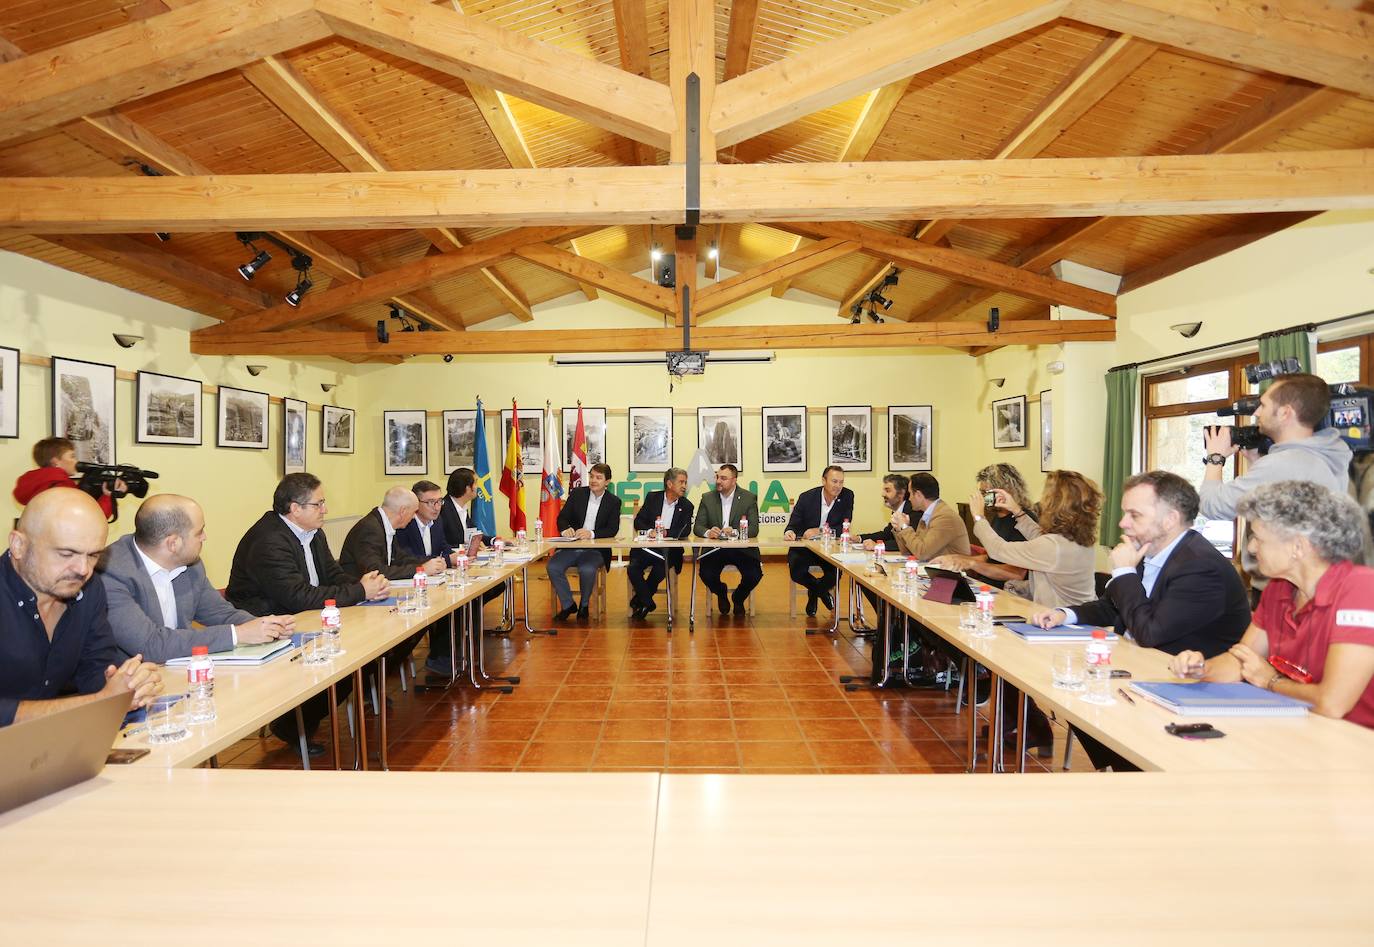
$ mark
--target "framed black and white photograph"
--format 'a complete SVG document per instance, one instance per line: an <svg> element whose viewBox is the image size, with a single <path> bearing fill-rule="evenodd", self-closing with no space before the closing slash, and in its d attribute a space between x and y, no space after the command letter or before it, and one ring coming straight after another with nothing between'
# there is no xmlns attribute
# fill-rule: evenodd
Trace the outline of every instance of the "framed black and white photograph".
<svg viewBox="0 0 1374 947"><path fill-rule="evenodd" d="M804 472L807 468L807 410L805 406L764 406L762 410L763 472Z"/></svg>
<svg viewBox="0 0 1374 947"><path fill-rule="evenodd" d="M445 454L444 473L447 475L462 467L473 469L475 464L476 430L476 409L454 409L443 411L442 418Z"/></svg>
<svg viewBox="0 0 1374 947"><path fill-rule="evenodd" d="M895 472L929 471L933 469L933 411L930 405L888 406L888 470Z"/></svg>
<svg viewBox="0 0 1374 947"><path fill-rule="evenodd" d="M308 406L306 402L289 398L283 398L283 421L282 426L283 448L283 474L302 473L306 471L306 443Z"/></svg>
<svg viewBox="0 0 1374 947"><path fill-rule="evenodd" d="M994 449L1012 448L1024 448L1027 442L1026 435L1026 408L1027 400L1024 394L994 401L992 405L994 432Z"/></svg>
<svg viewBox="0 0 1374 947"><path fill-rule="evenodd" d="M518 441L521 457L522 473L538 476L542 473L543 459L543 423L544 409L520 409ZM500 463L492 464L494 468L504 469L504 460L510 433L512 414L510 408L500 411L500 424L501 438L496 455Z"/></svg>
<svg viewBox="0 0 1374 947"><path fill-rule="evenodd" d="M20 389L19 366L19 350L7 347L0 347L0 438L17 438L19 434L19 403Z"/></svg>
<svg viewBox="0 0 1374 947"><path fill-rule="evenodd" d="M53 356L52 364L53 435L73 440L77 461L112 464L116 462L115 439L115 366Z"/></svg>
<svg viewBox="0 0 1374 947"><path fill-rule="evenodd" d="M743 471L742 432L742 409L738 407L706 407L697 409L698 448L705 450L708 462L715 468L728 462Z"/></svg>
<svg viewBox="0 0 1374 947"><path fill-rule="evenodd" d="M872 433L872 406L829 406L827 410L827 421L828 465L836 465L847 471L872 471L871 443Z"/></svg>
<svg viewBox="0 0 1374 947"><path fill-rule="evenodd" d="M268 415L270 399L268 393L242 389L221 385L218 390L218 434L217 443L219 447L268 449L269 426Z"/></svg>
<svg viewBox="0 0 1374 947"><path fill-rule="evenodd" d="M353 453L355 445L355 409L327 405L323 405L321 411L321 453Z"/></svg>
<svg viewBox="0 0 1374 947"><path fill-rule="evenodd" d="M586 454L588 465L595 463L606 463L606 447L607 409L582 407L584 434L586 442ZM578 407L568 408L562 408L563 472L568 473L572 472L572 454L573 440L576 430Z"/></svg>
<svg viewBox="0 0 1374 947"><path fill-rule="evenodd" d="M200 381L139 370L136 376L136 413L135 440L139 443L198 445L202 444L202 410L203 386Z"/></svg>
<svg viewBox="0 0 1374 947"><path fill-rule="evenodd" d="M1052 390L1045 390L1040 392L1040 468L1041 472L1048 472L1053 469L1053 421Z"/></svg>
<svg viewBox="0 0 1374 947"><path fill-rule="evenodd" d="M673 454L673 415L671 407L629 407L629 466L631 471L664 473L672 466Z"/></svg>
<svg viewBox="0 0 1374 947"><path fill-rule="evenodd" d="M427 432L426 413L423 409L413 410L394 410L384 411L384 471L386 475L410 475L427 473Z"/></svg>

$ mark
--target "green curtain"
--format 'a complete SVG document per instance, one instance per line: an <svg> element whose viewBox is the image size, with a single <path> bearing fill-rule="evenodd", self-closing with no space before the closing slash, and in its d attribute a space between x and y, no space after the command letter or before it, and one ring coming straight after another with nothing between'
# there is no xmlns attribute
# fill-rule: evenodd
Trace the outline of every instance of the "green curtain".
<svg viewBox="0 0 1374 947"><path fill-rule="evenodd" d="M1121 517L1120 501L1124 482L1132 475L1136 402L1139 385L1137 368L1132 366L1110 370L1105 377L1107 392L1107 407L1104 464L1101 484L1104 494L1104 499L1100 529L1100 540L1103 545L1114 546L1119 541L1120 531L1118 524Z"/></svg>
<svg viewBox="0 0 1374 947"><path fill-rule="evenodd" d="M1313 348L1307 327L1279 333L1270 333L1260 336L1258 342L1259 362L1267 362L1292 357L1297 358L1303 372L1312 372ZM1261 392L1268 388L1270 381L1260 383Z"/></svg>

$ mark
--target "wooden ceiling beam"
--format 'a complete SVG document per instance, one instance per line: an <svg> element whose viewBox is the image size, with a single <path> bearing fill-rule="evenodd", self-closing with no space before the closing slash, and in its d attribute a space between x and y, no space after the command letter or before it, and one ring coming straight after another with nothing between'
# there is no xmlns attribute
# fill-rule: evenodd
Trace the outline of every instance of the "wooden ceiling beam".
<svg viewBox="0 0 1374 947"><path fill-rule="evenodd" d="M673 291L609 266L562 250L547 243L526 243L511 250L513 255L550 270L596 286L612 294L647 307L661 313L673 313L677 309Z"/></svg>
<svg viewBox="0 0 1374 947"><path fill-rule="evenodd" d="M315 9L317 0L201 0L193 5L115 27L0 66L0 141L54 126L251 62L263 57L329 37L332 31Z"/></svg>
<svg viewBox="0 0 1374 947"><path fill-rule="evenodd" d="M695 306L698 315L704 315L768 290L779 281L789 281L802 274L821 267L861 249L857 241L831 237L811 244L711 285L702 291Z"/></svg>
<svg viewBox="0 0 1374 947"><path fill-rule="evenodd" d="M613 10L622 70L647 80L650 80L650 65L645 4L640 0L613 0ZM657 163L654 148L643 142L631 139L631 145L635 163L639 165L649 165Z"/></svg>
<svg viewBox="0 0 1374 947"><path fill-rule="evenodd" d="M944 276L1043 302L1069 305L1088 311L1115 317L1117 300L1112 295L1021 270L958 250L934 246L869 226L851 223L788 223L773 225L783 230L823 238L836 238L856 242L863 252Z"/></svg>
<svg viewBox="0 0 1374 947"><path fill-rule="evenodd" d="M309 325L357 306L387 301L442 280L458 276L509 257L522 243L564 240L585 233L588 228L570 228L552 227L512 231L470 244L450 253L437 254L348 283L343 283L305 297L298 308L281 305L235 322L236 331L269 332ZM198 330L202 333L213 334L229 329L227 324Z"/></svg>
<svg viewBox="0 0 1374 947"><path fill-rule="evenodd" d="M675 284L673 289L675 309L675 321L677 326L681 327L685 320L694 328L702 311L698 292L697 265L698 255L694 229L691 236L684 236L684 231L678 231L675 235Z"/></svg>
<svg viewBox="0 0 1374 947"><path fill-rule="evenodd" d="M304 355L406 355L437 354L474 355L570 352L638 352L680 348L681 330L672 328L620 329L610 333L603 329L494 331L469 332L458 337L437 333L393 334L388 344L377 343L375 333L306 331L270 333L238 333L214 336L201 332L193 334L189 349L197 355L276 355L288 357ZM1038 345L1072 341L1112 341L1117 333L1115 323L1107 320L1020 321L1004 327L995 335L970 322L951 323L834 325L793 325L703 326L693 331L693 344L707 350L884 348L919 346Z"/></svg>
<svg viewBox="0 0 1374 947"><path fill-rule="evenodd" d="M673 103L675 126L670 151L670 163L683 164L687 159L688 119L686 104L688 75L695 73L698 79L699 99L699 113L696 124L699 143L699 159L702 164L713 164L716 159L716 141L707 118L711 113L716 90L714 8L713 0L668 0L669 18L669 88Z"/></svg>
<svg viewBox="0 0 1374 947"><path fill-rule="evenodd" d="M1064 14L1068 18L1222 60L1352 92L1374 98L1374 16L1336 3L1278 2L1271 0L1072 0Z"/></svg>
<svg viewBox="0 0 1374 947"><path fill-rule="evenodd" d="M704 267L704 277L709 280L717 280L720 264L720 259L723 253L724 224L717 224L714 229L714 235L711 242L711 246L715 251L714 256L708 251Z"/></svg>
<svg viewBox="0 0 1374 947"><path fill-rule="evenodd" d="M724 66L724 81L729 81L748 72L757 33L759 10L759 0L736 0L731 5Z"/></svg>
<svg viewBox="0 0 1374 947"><path fill-rule="evenodd" d="M339 35L460 78L489 86L624 136L666 149L672 135L672 103L666 86L449 9L429 5L383 0L314 0L320 12Z"/></svg>
<svg viewBox="0 0 1374 947"><path fill-rule="evenodd" d="M819 43L803 52L728 80L718 88L709 123L720 147L726 147L890 83L911 76L1058 18L1068 0L929 0L920 6L870 24L842 37Z"/></svg>
<svg viewBox="0 0 1374 947"><path fill-rule="evenodd" d="M1315 216L1310 213L1251 214L1243 219L1239 227L1222 234L1191 244L1184 250L1156 263L1142 267L1125 275L1120 288L1122 294L1175 274L1220 255L1242 247Z"/></svg>

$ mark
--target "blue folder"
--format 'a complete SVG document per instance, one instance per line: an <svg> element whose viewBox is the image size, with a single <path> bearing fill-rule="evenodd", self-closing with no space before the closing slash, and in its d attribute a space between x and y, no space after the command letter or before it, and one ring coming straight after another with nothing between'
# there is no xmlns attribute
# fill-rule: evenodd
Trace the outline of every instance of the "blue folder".
<svg viewBox="0 0 1374 947"><path fill-rule="evenodd" d="M1181 716L1303 716L1309 711L1309 703L1242 682L1230 683L1205 682L1189 683L1157 682L1132 682L1131 689Z"/></svg>
<svg viewBox="0 0 1374 947"><path fill-rule="evenodd" d="M1032 642L1086 642L1092 639L1092 634L1098 626L1080 625L1061 625L1046 629L1030 623L1022 622L1006 622L1003 626L1025 640ZM1106 640L1113 641L1118 640L1118 636L1108 631Z"/></svg>

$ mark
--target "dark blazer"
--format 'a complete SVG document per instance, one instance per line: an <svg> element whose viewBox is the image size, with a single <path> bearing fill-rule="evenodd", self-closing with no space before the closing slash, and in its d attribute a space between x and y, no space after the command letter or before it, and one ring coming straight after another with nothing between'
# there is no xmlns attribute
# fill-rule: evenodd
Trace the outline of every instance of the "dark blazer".
<svg viewBox="0 0 1374 947"><path fill-rule="evenodd" d="M737 484L732 501L731 512L732 523L723 523L723 511L719 493L712 488L703 493L694 521L693 532L696 536L704 537L709 529L729 526L737 528L739 516L746 516L748 523L748 538L757 538L759 531L759 513L757 497ZM756 559L760 558L759 550L755 547L738 550L742 554Z"/></svg>
<svg viewBox="0 0 1374 947"><path fill-rule="evenodd" d="M269 510L242 537L234 554L226 596L235 607L257 615L281 614L285 615L322 608L326 599L333 599L340 608L364 601L363 586L345 574L331 553L323 530L318 530L311 541L310 547L320 585L310 586L304 551L295 535L278 514Z"/></svg>
<svg viewBox="0 0 1374 947"><path fill-rule="evenodd" d="M145 660L161 664L171 659L189 656L194 645L206 645L211 653L231 650L233 646L232 626L253 621L256 616L235 608L209 583L203 563L198 559L172 581L177 614L178 628L165 627L157 593L130 534L120 538L106 549L100 564L100 577L106 592L109 623L123 660L135 654L142 654ZM192 627L193 622L204 627Z"/></svg>
<svg viewBox="0 0 1374 947"><path fill-rule="evenodd" d="M430 528L430 536L432 552L426 554L420 532L418 516L405 527L397 532L395 538L395 549L423 561L436 557L442 558L447 566L451 564L451 554L457 550L448 542L442 519L434 521Z"/></svg>
<svg viewBox="0 0 1374 947"><path fill-rule="evenodd" d="M792 531L799 537L808 529L821 527L822 492L823 488L818 486L805 491L799 496L790 516L785 531ZM854 494L850 488L842 488L830 510L828 521L836 536L840 534L843 521L853 519Z"/></svg>
<svg viewBox="0 0 1374 947"><path fill-rule="evenodd" d="M1133 575L1123 575L1110 581L1103 598L1074 608L1080 623L1115 626L1118 632L1128 630L1139 645L1177 654L1185 650L1198 650L1209 658L1221 653L1240 640L1251 619L1247 594L1233 565L1199 533L1189 529L1170 554L1147 597L1141 579L1144 569L1143 560Z"/></svg>
<svg viewBox="0 0 1374 947"><path fill-rule="evenodd" d="M390 580L407 579L413 578L416 566L421 564L426 560L411 556L396 547L396 538L392 536L390 562L387 555L388 541L381 517L386 514L379 508L375 508L355 522L346 535L339 558L339 565L350 578L359 579L365 574L375 571L380 572Z"/></svg>
<svg viewBox="0 0 1374 947"><path fill-rule="evenodd" d="M615 537L619 533L622 500L608 489L601 496L593 531L594 537L598 539ZM590 496L590 488L580 486L571 489L558 517L557 525L560 536L565 529L582 529ZM611 550L600 550L609 571L611 561Z"/></svg>
<svg viewBox="0 0 1374 947"><path fill-rule="evenodd" d="M440 522L449 543L455 550L459 548L466 548L469 538L454 504L453 497L446 496L441 507Z"/></svg>
<svg viewBox="0 0 1374 947"><path fill-rule="evenodd" d="M889 520L880 531L860 535L860 539L867 541L882 542L887 550L891 551L897 548L896 539L892 529L889 515ZM911 519L920 519L912 516L912 510L909 500L904 499L901 505L896 512L900 512L906 515Z"/></svg>
<svg viewBox="0 0 1374 947"><path fill-rule="evenodd" d="M634 518L633 525L636 531L652 529L663 509L665 493L662 489L647 494ZM683 539L689 536L691 530L694 506L685 495L679 498L675 506L672 522L667 524L667 539ZM661 550L668 565L677 570L681 570L684 552L680 549Z"/></svg>

